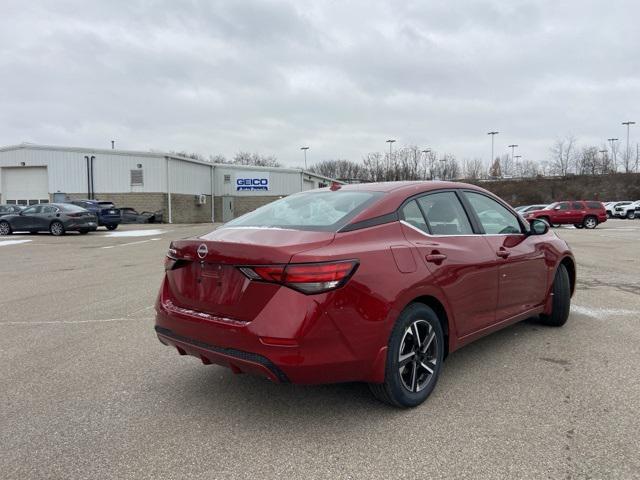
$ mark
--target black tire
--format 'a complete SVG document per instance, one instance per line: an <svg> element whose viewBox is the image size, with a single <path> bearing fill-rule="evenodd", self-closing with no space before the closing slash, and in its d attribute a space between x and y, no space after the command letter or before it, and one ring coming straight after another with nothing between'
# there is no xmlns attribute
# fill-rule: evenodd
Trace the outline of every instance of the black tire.
<svg viewBox="0 0 640 480"><path fill-rule="evenodd" d="M444 355L444 336L440 322L435 312L424 304L415 303L408 306L402 313L396 322L391 333L388 346L384 384L369 384L370 389L375 397L381 401L400 408L415 407L424 402L434 389L441 371ZM419 340L423 337L422 342L415 342L416 335ZM405 357L402 366L400 360L401 356Z"/></svg>
<svg viewBox="0 0 640 480"><path fill-rule="evenodd" d="M598 223L598 221L596 217L592 216L586 216L583 221L583 226L587 229L593 229L597 227Z"/></svg>
<svg viewBox="0 0 640 480"><path fill-rule="evenodd" d="M626 217L627 219L631 219L630 220L635 218L635 211L629 211L628 213L627 211Z"/></svg>
<svg viewBox="0 0 640 480"><path fill-rule="evenodd" d="M49 230L52 235L57 236L61 236L65 234L65 229L63 224L59 221L55 221L50 224L50 226Z"/></svg>
<svg viewBox="0 0 640 480"><path fill-rule="evenodd" d="M116 230L118 226L117 224L110 224L105 226L107 230L113 231L111 230Z"/></svg>
<svg viewBox="0 0 640 480"><path fill-rule="evenodd" d="M574 224L574 226L575 228L580 229L584 228L584 225L582 224Z"/></svg>
<svg viewBox="0 0 640 480"><path fill-rule="evenodd" d="M613 218L612 214L611 213L607 211L606 214L607 219L609 219Z"/></svg>
<svg viewBox="0 0 640 480"><path fill-rule="evenodd" d="M89 230L85 229L81 230L79 230L79 232L81 235L85 235L89 233Z"/></svg>
<svg viewBox="0 0 640 480"><path fill-rule="evenodd" d="M12 233L12 229L8 221L1 221L0 224L0 236L11 235Z"/></svg>
<svg viewBox="0 0 640 480"><path fill-rule="evenodd" d="M540 322L545 325L557 327L563 326L569 317L571 296L570 289L570 282L569 275L564 265L560 264L556 273L552 290L553 294L552 307L552 311L550 315L540 315Z"/></svg>

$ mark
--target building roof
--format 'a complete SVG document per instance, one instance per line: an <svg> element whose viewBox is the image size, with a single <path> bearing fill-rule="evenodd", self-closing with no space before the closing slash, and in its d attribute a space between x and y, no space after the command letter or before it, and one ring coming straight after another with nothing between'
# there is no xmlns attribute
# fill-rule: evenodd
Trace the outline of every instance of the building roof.
<svg viewBox="0 0 640 480"><path fill-rule="evenodd" d="M74 152L86 154L91 154L95 153L99 154L122 155L158 158L170 158L176 160L208 166L245 170L252 170L275 171L293 173L302 173L305 175L332 182L344 183L337 180L302 169L285 167L272 167L243 165L228 163L215 163L186 157L172 153L157 151L141 151L84 147L76 147L45 145L29 143L25 142L17 145L12 145L0 147L0 152L28 149L35 150L46 150L70 152Z"/></svg>

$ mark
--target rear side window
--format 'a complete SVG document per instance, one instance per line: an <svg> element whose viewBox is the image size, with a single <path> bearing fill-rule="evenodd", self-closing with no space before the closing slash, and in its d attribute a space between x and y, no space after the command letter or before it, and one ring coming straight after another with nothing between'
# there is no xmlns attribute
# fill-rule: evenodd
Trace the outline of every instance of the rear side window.
<svg viewBox="0 0 640 480"><path fill-rule="evenodd" d="M383 194L382 192L355 191L323 191L321 192L307 192L293 195L273 202L229 222L224 226L235 227L255 227L326 231L336 231L343 227L355 216Z"/></svg>
<svg viewBox="0 0 640 480"><path fill-rule="evenodd" d="M599 202L595 202L591 201L593 202L587 202L587 208L592 209L602 209L603 207L603 205Z"/></svg>
<svg viewBox="0 0 640 480"><path fill-rule="evenodd" d="M442 192L426 195L418 199L420 206L424 212L432 234L437 235L458 235L473 234L469 220L458 198L454 192Z"/></svg>
<svg viewBox="0 0 640 480"><path fill-rule="evenodd" d="M418 205L415 200L413 200L404 206L402 210L402 214L403 218L406 222L419 229L423 231L428 233L428 229L427 225Z"/></svg>

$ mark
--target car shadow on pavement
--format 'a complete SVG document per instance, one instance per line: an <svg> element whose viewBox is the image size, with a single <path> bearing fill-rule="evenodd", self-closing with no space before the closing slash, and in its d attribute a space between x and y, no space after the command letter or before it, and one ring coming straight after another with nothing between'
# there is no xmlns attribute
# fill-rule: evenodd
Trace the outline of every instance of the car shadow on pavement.
<svg viewBox="0 0 640 480"><path fill-rule="evenodd" d="M177 401L174 407L183 413L185 408L203 413L211 410L238 423L238 427L254 428L253 422L272 424L307 422L309 428L320 427L326 422L339 422L346 426L363 415L375 422L403 415L412 410L401 410L383 404L374 399L365 383L352 383L310 386L281 384L274 384L263 378L246 375L236 375L226 368L215 366L203 366L194 361L180 378L173 379L171 386ZM432 409L444 408L443 403L451 400L451 392L459 392L473 388L474 379L479 374L488 375L487 368L500 368L522 344L532 343L536 344L543 343L540 333L548 329L532 320L525 320L481 339L451 354L445 362L443 373L434 392L420 410L426 414Z"/></svg>

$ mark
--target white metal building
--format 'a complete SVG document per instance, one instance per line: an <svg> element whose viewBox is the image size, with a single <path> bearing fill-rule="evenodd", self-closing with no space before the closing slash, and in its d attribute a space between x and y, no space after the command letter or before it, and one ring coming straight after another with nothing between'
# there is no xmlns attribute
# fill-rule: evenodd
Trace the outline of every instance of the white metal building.
<svg viewBox="0 0 640 480"><path fill-rule="evenodd" d="M297 192L329 185L334 180L298 169L216 164L164 153L21 144L0 148L0 203L30 204L70 199L93 198L112 201L122 207L131 207L141 211L163 211L165 222L191 222L226 221L276 199Z"/></svg>

